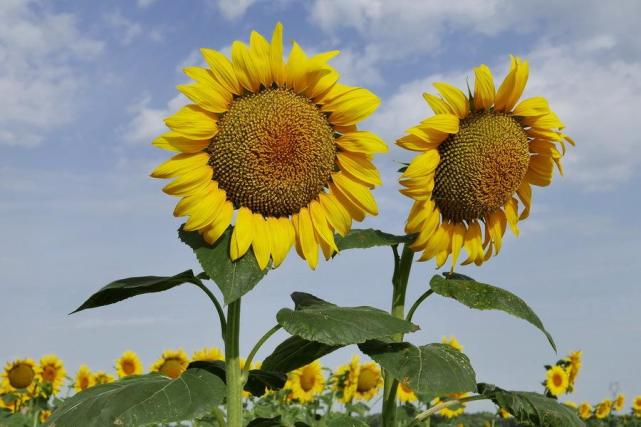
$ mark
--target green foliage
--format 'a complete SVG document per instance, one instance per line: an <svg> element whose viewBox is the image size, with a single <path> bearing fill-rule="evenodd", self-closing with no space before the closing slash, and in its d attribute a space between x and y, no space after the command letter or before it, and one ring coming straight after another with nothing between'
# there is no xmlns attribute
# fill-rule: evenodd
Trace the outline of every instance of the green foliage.
<svg viewBox="0 0 641 427"><path fill-rule="evenodd" d="M251 369L248 373L248 379L244 386L244 390L249 392L254 396L260 397L264 395L267 390L277 390L282 389L288 377L283 373L270 371L262 368L260 369ZM225 383L226 378L225 361L194 361L189 364L190 369L194 368L203 369L215 375Z"/></svg>
<svg viewBox="0 0 641 427"><path fill-rule="evenodd" d="M413 240L413 236L400 236L387 233L373 229L351 229L344 238L339 235L335 235L335 241L339 250L354 249L362 249L380 246L390 246L408 242Z"/></svg>
<svg viewBox="0 0 641 427"><path fill-rule="evenodd" d="M238 260L232 262L229 256L229 250L232 230L230 226L214 245L209 245L198 232L187 232L180 228L179 233L180 239L193 249L200 264L208 277L216 283L223 295L225 304L233 302L254 288L267 273L268 269L261 270L251 250Z"/></svg>
<svg viewBox="0 0 641 427"><path fill-rule="evenodd" d="M185 283L196 283L197 279L191 269L176 275L168 277L156 276L148 276L134 277L122 279L112 282L102 288L91 296L79 307L74 311L71 314L87 309L112 304L137 295L164 291Z"/></svg>
<svg viewBox="0 0 641 427"><path fill-rule="evenodd" d="M471 308L481 310L499 310L520 318L528 322L536 327L544 333L553 349L556 351L556 346L552 337L545 329L540 319L522 299L508 291L491 285L478 282L466 276L458 274L446 274L447 278L436 276L432 277L430 284L431 289L439 295L451 298Z"/></svg>
<svg viewBox="0 0 641 427"><path fill-rule="evenodd" d="M166 423L192 419L206 414L222 402L225 392L224 383L215 375L202 369L188 369L178 378L173 380L156 373L127 377L112 383L94 386L65 400L44 425L59 427L100 427L108 425L138 426L153 423Z"/></svg>
<svg viewBox="0 0 641 427"><path fill-rule="evenodd" d="M487 397L500 407L505 409L514 416L516 420L526 425L546 427L585 427L584 423L577 415L575 410L559 403L556 399L549 398L537 393L520 391L507 391L493 385L481 383L478 385L479 393Z"/></svg>
<svg viewBox="0 0 641 427"><path fill-rule="evenodd" d="M368 424L363 421L353 417L346 415L342 414L332 419L327 423L327 427L368 427Z"/></svg>
<svg viewBox="0 0 641 427"><path fill-rule="evenodd" d="M282 372L289 372L306 365L321 357L330 353L341 347L340 345L329 345L318 342L307 340L298 336L291 336L277 346L271 354L263 361L262 368L269 371Z"/></svg>
<svg viewBox="0 0 641 427"><path fill-rule="evenodd" d="M385 338L396 334L412 332L418 330L418 326L404 320L395 318L383 310L365 306L353 307L340 307L308 294L296 292L291 295L296 305L296 310L284 308L277 313L277 322L292 335L297 335L307 340L319 342L331 346L362 343L368 340Z"/></svg>
<svg viewBox="0 0 641 427"><path fill-rule="evenodd" d="M398 343L388 343L377 341L369 341L358 346L360 349L378 363L395 378L400 381L406 381L409 387L417 393L428 396L440 396L450 393L476 392L476 380L475 373L466 355L448 345L436 343L418 347L406 342Z"/></svg>

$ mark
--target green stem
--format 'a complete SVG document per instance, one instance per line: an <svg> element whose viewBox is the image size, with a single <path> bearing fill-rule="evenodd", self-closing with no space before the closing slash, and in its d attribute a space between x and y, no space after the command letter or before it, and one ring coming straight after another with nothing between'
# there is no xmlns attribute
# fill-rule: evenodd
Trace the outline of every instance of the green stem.
<svg viewBox="0 0 641 427"><path fill-rule="evenodd" d="M224 414L220 409L221 408L216 407L213 411L213 414L216 419L218 426L219 427L225 427L226 424Z"/></svg>
<svg viewBox="0 0 641 427"><path fill-rule="evenodd" d="M225 342L226 328L226 322L224 313L223 309L221 305L213 293L209 289L208 287L203 284L201 280L198 279L193 283L202 290L207 295L214 305L218 314L220 323L222 337Z"/></svg>
<svg viewBox="0 0 641 427"><path fill-rule="evenodd" d="M276 332L281 329L281 325L277 324L264 334L254 346L251 351L247 358L244 366L242 371L242 375L243 379L246 379L249 371L251 368L251 364L256 353L267 340Z"/></svg>
<svg viewBox="0 0 641 427"><path fill-rule="evenodd" d="M391 311L392 316L401 319L405 319L405 307L406 291L414 255L408 244L404 244L402 254L399 258L397 245L392 246L395 261L392 281L393 287L393 291ZM396 394L398 386L398 381L391 376L389 372L384 371L384 396L382 412L383 423L383 427L396 427ZM393 336L394 341L399 342L403 341L403 333Z"/></svg>
<svg viewBox="0 0 641 427"><path fill-rule="evenodd" d="M226 381L227 427L242 427L242 397L243 383L241 374L239 350L240 315L241 301L240 298L229 304L228 309L225 339Z"/></svg>
<svg viewBox="0 0 641 427"><path fill-rule="evenodd" d="M410 323L416 310L424 300L428 298L434 291L431 289L429 289L419 297L411 307L408 312L406 319Z"/></svg>
<svg viewBox="0 0 641 427"><path fill-rule="evenodd" d="M488 397L483 395L477 395L473 396L470 396L458 399L454 399L441 402L421 413L416 416L410 426L419 425L420 422L426 419L428 419L434 414L447 407L464 403L473 401L482 400L488 399Z"/></svg>

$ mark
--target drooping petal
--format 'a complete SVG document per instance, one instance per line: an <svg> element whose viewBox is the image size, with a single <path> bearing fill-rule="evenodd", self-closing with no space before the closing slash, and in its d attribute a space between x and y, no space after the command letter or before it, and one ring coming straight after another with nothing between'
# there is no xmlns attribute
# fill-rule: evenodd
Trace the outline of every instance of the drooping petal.
<svg viewBox="0 0 641 427"><path fill-rule="evenodd" d="M426 218L418 235L410 247L413 250L418 250L425 249L428 242L439 227L440 221L440 212L438 208L434 208Z"/></svg>
<svg viewBox="0 0 641 427"><path fill-rule="evenodd" d="M234 260L238 259L246 253L252 242L254 233L253 226L253 214L249 208L241 207L238 212L234 228L232 233L230 245L230 258Z"/></svg>
<svg viewBox="0 0 641 427"><path fill-rule="evenodd" d="M284 228L278 219L274 217L269 217L266 219L268 231L270 235L270 245L273 264L274 268L278 267L285 259L291 247L290 235L287 228ZM290 227L291 227L291 223L285 218Z"/></svg>
<svg viewBox="0 0 641 427"><path fill-rule="evenodd" d="M526 180L531 184L539 186L547 186L552 182L554 163L553 159L551 157L539 155L532 155L530 159L529 167L525 177Z"/></svg>
<svg viewBox="0 0 641 427"><path fill-rule="evenodd" d="M334 252L338 252L338 248L335 243L333 232L329 227L325 212L321 205L318 201L314 200L309 203L309 211L312 221L314 229L316 232L319 242L322 240Z"/></svg>
<svg viewBox="0 0 641 427"><path fill-rule="evenodd" d="M383 185L377 169L367 157L367 155L358 153L340 152L340 151L336 153L336 159L338 164L343 172L348 174L352 177L371 187Z"/></svg>
<svg viewBox="0 0 641 427"><path fill-rule="evenodd" d="M212 223L219 214L221 206L225 201L225 193L218 190L217 186L210 186L210 190L205 194L201 196L199 202L192 207L188 213L189 217L183 227L184 231L191 231L198 230Z"/></svg>
<svg viewBox="0 0 641 427"><path fill-rule="evenodd" d="M360 206L356 204L341 191L332 181L329 184L330 191L329 195L335 200L337 205L343 207L348 213L350 217L358 221L363 221L365 216L365 212Z"/></svg>
<svg viewBox="0 0 641 427"><path fill-rule="evenodd" d="M519 222L518 213L518 201L513 196L506 204L504 207L504 210L507 221L514 235L517 236L519 235L518 220Z"/></svg>
<svg viewBox="0 0 641 427"><path fill-rule="evenodd" d="M517 194L524 206L524 209L520 215L518 220L523 220L527 218L529 214L531 208L531 204L532 192L531 187L525 179L521 184L517 190Z"/></svg>
<svg viewBox="0 0 641 427"><path fill-rule="evenodd" d="M316 239L311 217L307 208L302 208L298 214L298 226L297 235L300 240L301 249L306 260L310 268L314 270L316 268L318 260L318 243Z"/></svg>
<svg viewBox="0 0 641 427"><path fill-rule="evenodd" d="M459 223L454 224L452 231L451 247L452 259L452 269L453 269L457 261L464 243L465 239L465 235L467 231L465 224L459 222Z"/></svg>
<svg viewBox="0 0 641 427"><path fill-rule="evenodd" d="M513 114L516 116L528 117L537 116L543 116L550 113L549 105L546 99L542 97L532 97L522 101L517 105L513 111Z"/></svg>
<svg viewBox="0 0 641 427"><path fill-rule="evenodd" d="M319 200L326 214L327 219L332 226L341 236L345 236L351 228L352 218L344 207L339 203L335 199L330 193L321 193L319 196Z"/></svg>
<svg viewBox="0 0 641 427"><path fill-rule="evenodd" d="M269 262L271 251L270 236L266 221L260 213L253 213L253 227L252 248L260 269L264 270L267 266Z"/></svg>
<svg viewBox="0 0 641 427"><path fill-rule="evenodd" d="M213 245L222 235L230 224L233 217L233 204L229 201L225 201L222 206L218 215L211 224L203 230L203 237L208 243Z"/></svg>
<svg viewBox="0 0 641 427"><path fill-rule="evenodd" d="M334 173L332 176L332 180L345 196L353 203L358 206L363 210L371 215L378 215L378 209L375 200L367 187L356 182L345 175L340 173Z"/></svg>
<svg viewBox="0 0 641 427"><path fill-rule="evenodd" d="M336 145L344 150L356 153L372 154L379 153L384 153L388 151L388 147L382 139L373 133L368 131L355 131L353 132L349 132L344 134L335 140Z"/></svg>

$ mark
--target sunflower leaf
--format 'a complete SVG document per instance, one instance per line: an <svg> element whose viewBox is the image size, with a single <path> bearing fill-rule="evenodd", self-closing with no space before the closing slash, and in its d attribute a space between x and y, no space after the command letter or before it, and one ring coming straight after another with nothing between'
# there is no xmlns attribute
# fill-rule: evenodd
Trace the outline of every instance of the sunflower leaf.
<svg viewBox="0 0 641 427"><path fill-rule="evenodd" d="M466 355L448 345L435 343L418 347L406 342L396 343L387 343L379 341L370 341L359 345L360 349L378 363L395 378L401 382L405 382L416 393L432 396L440 396L450 393L476 392L476 382L475 373Z"/></svg>
<svg viewBox="0 0 641 427"><path fill-rule="evenodd" d="M520 391L508 391L490 384L478 383L479 393L491 400L500 407L506 409L509 413L515 417L516 421L525 425L548 427L584 427L585 425L577 415L576 411L569 407L559 403L556 399L549 398L537 393Z"/></svg>
<svg viewBox="0 0 641 427"><path fill-rule="evenodd" d="M342 347L341 345L329 345L314 341L307 340L298 336L291 336L277 346L274 350L262 363L262 368L266 370L271 371L287 373L310 363L317 359L330 353Z"/></svg>
<svg viewBox="0 0 641 427"><path fill-rule="evenodd" d="M345 414L341 414L330 419L327 423L327 427L368 427L367 423L351 416Z"/></svg>
<svg viewBox="0 0 641 427"><path fill-rule="evenodd" d="M202 369L188 369L179 377L173 380L157 373L129 377L110 383L95 386L66 399L46 422L45 426L66 427L95 427L109 425L122 425L127 426L177 422L192 419L206 415L222 402L225 392L224 383L216 376Z"/></svg>
<svg viewBox="0 0 641 427"><path fill-rule="evenodd" d="M132 277L118 280L108 284L92 295L79 307L70 314L72 314L86 309L99 307L115 303L131 297L148 293L152 293L164 291L185 283L195 283L197 279L191 269L176 275L168 277L154 276L150 276Z"/></svg>
<svg viewBox="0 0 641 427"><path fill-rule="evenodd" d="M267 273L268 269L261 270L252 251L248 251L244 256L235 261L231 261L229 254L229 249L232 231L230 226L214 245L209 245L198 232L187 232L180 228L179 233L180 239L193 249L201 266L209 278L214 281L221 291L226 304L233 302L254 288Z"/></svg>
<svg viewBox="0 0 641 427"><path fill-rule="evenodd" d="M281 372L275 372L261 367L261 369L253 369L249 370L247 381L244 386L244 390L258 397L263 396L267 390L278 390L283 388L287 379L286 374ZM226 381L226 369L224 361L214 360L216 361L194 361L189 364L189 369L194 368L203 369L217 376L224 382Z"/></svg>
<svg viewBox="0 0 641 427"><path fill-rule="evenodd" d="M379 246L391 246L412 241L414 237L409 235L401 236L386 233L379 230L371 229L352 229L343 237L339 235L335 235L335 241L339 250L354 249L362 249Z"/></svg>
<svg viewBox="0 0 641 427"><path fill-rule="evenodd" d="M277 313L277 322L292 335L297 335L306 340L319 342L331 346L337 346L359 343L374 339L382 339L396 334L413 332L419 329L418 326L404 320L396 318L382 310L367 306L349 307L339 307L306 293L297 292L291 295L296 305L296 310L284 308Z"/></svg>
<svg viewBox="0 0 641 427"><path fill-rule="evenodd" d="M525 320L536 327L544 333L553 349L556 351L556 346L552 337L545 329L539 318L522 299L508 291L491 285L478 282L466 276L457 274L446 274L446 278L438 276L433 276L430 282L431 289L436 293L442 296L451 298L471 308L481 310L499 310L520 318Z"/></svg>
<svg viewBox="0 0 641 427"><path fill-rule="evenodd" d="M246 427L280 427L284 425L281 422L281 415L271 418L256 418L248 423Z"/></svg>

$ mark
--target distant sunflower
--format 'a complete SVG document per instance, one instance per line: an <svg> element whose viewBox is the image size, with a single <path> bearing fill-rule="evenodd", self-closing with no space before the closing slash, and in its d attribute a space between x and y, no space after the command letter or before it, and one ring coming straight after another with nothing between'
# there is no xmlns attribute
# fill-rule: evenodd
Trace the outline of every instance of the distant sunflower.
<svg viewBox="0 0 641 427"><path fill-rule="evenodd" d="M462 265L473 263L479 265L500 251L507 224L518 236L518 222L529 215L531 203L531 185L546 186L551 183L554 165L562 172L560 160L565 149L565 141L574 142L560 130L565 127L542 96L526 99L517 105L528 79L528 63L512 56L511 68L506 78L496 92L491 71L485 64L475 69L476 81L473 95L468 98L462 91L446 83L434 83L442 98L425 92L424 97L436 115L424 120L396 142L399 146L419 153L400 176L401 192L415 201L407 219L406 233L419 233L410 248L416 251L423 251L420 262L435 257L439 269L452 254L452 268L456 263L463 248L468 254ZM524 208L520 214L518 196ZM561 151L555 145L560 144Z"/></svg>
<svg viewBox="0 0 641 427"><path fill-rule="evenodd" d="M327 260L338 250L334 240L334 230L343 236L349 231L353 219L360 221L367 215L377 215L377 207L370 190L381 184L379 173L371 161L374 154L388 151L385 143L371 132L359 130L356 125L378 107L380 100L368 90L338 83L339 73L327 63L338 51L327 52L308 57L295 41L287 61L283 60L282 25L278 23L269 42L255 30L251 33L249 46L237 40L231 46L231 63L222 53L209 49L200 49L209 68L189 67L183 71L196 82L177 87L192 103L164 121L171 130L152 142L157 147L179 153L152 171L152 177L175 179L162 190L181 199L174 211L174 216L189 216L183 227L186 231L198 230L209 244L215 243L231 223L236 210L235 227L231 237L230 256L232 260L242 257L251 247L261 268L266 268L271 257L274 268L283 262L293 244L312 269L317 265L319 247Z"/></svg>
<svg viewBox="0 0 641 427"><path fill-rule="evenodd" d="M459 342L455 336L450 336L452 337L442 337L441 344L446 344L452 347L457 350L462 352L464 348Z"/></svg>
<svg viewBox="0 0 641 427"><path fill-rule="evenodd" d="M399 381L397 392L397 397L399 401L404 403L407 402L413 402L417 400L417 397L413 390L408 386L407 382L403 381Z"/></svg>
<svg viewBox="0 0 641 427"><path fill-rule="evenodd" d="M586 420L590 418L593 414L594 409L593 408L588 402L583 402L579 405L578 410L579 416L584 420Z"/></svg>
<svg viewBox="0 0 641 427"><path fill-rule="evenodd" d="M115 377L103 371L97 371L93 373L93 381L96 385L101 384L106 384L115 381Z"/></svg>
<svg viewBox="0 0 641 427"><path fill-rule="evenodd" d="M224 352L219 349L220 348L214 347L203 347L202 349L195 351L192 356L192 361L224 361Z"/></svg>
<svg viewBox="0 0 641 427"><path fill-rule="evenodd" d="M333 387L337 392L338 399L344 403L351 402L355 396L358 385L358 380L360 372L359 356L354 355L349 363L338 367L333 375Z"/></svg>
<svg viewBox="0 0 641 427"><path fill-rule="evenodd" d="M81 364L76 374L74 384L74 388L76 392L80 392L89 388L95 385L94 377L89 367L85 364Z"/></svg>
<svg viewBox="0 0 641 427"><path fill-rule="evenodd" d="M578 406L576 402L569 400L567 400L563 402L563 405L567 406L574 409L578 409Z"/></svg>
<svg viewBox="0 0 641 427"><path fill-rule="evenodd" d="M561 366L555 365L548 370L546 376L546 387L553 396L558 396L566 392L569 384L567 371Z"/></svg>
<svg viewBox="0 0 641 427"><path fill-rule="evenodd" d="M595 415L597 419L603 419L610 415L612 407L612 401L608 399L604 399L603 401L599 402L596 406L595 411Z"/></svg>
<svg viewBox="0 0 641 427"><path fill-rule="evenodd" d="M33 360L29 358L17 359L6 363L2 375L2 383L4 384L5 392L10 392L18 390L25 390L32 392L35 386L36 381L39 374L39 368Z"/></svg>
<svg viewBox="0 0 641 427"><path fill-rule="evenodd" d="M566 360L569 364L568 367L568 371L569 389L573 390L574 385L579 373L582 366L582 351L574 351L569 354Z"/></svg>
<svg viewBox="0 0 641 427"><path fill-rule="evenodd" d="M375 397L383 386L383 380L380 366L376 363L371 361L363 364L360 367L356 390L355 391L355 399L357 400L368 401Z"/></svg>
<svg viewBox="0 0 641 427"><path fill-rule="evenodd" d="M613 403L613 407L614 411L620 412L624 409L625 401L625 395L622 393L618 393L620 394L617 394Z"/></svg>
<svg viewBox="0 0 641 427"><path fill-rule="evenodd" d="M512 416L508 410L504 408L499 408L498 412L498 416L499 414L500 418L505 419L511 418Z"/></svg>
<svg viewBox="0 0 641 427"><path fill-rule="evenodd" d="M48 418L52 415L52 411L47 409L44 409L40 411L39 415L39 419L40 423L45 423Z"/></svg>
<svg viewBox="0 0 641 427"><path fill-rule="evenodd" d="M189 363L189 357L181 348L176 350L165 350L159 359L154 362L150 368L150 371L154 372L158 372L170 378L175 379L179 377L186 369Z"/></svg>
<svg viewBox="0 0 641 427"><path fill-rule="evenodd" d="M65 380L66 372L62 360L54 354L44 355L40 360L40 376L43 383L50 386L53 394L57 394L59 391Z"/></svg>
<svg viewBox="0 0 641 427"><path fill-rule="evenodd" d="M453 405L442 408L438 413L442 416L449 419L457 417L463 414L465 410L466 405L463 403L458 403ZM467 396L471 393L453 393L445 396L449 399L459 399ZM433 406L441 402L441 398L436 398L431 402Z"/></svg>
<svg viewBox="0 0 641 427"><path fill-rule="evenodd" d="M289 373L287 383L284 388L291 390L287 400L295 400L301 403L307 403L312 401L323 391L325 383L325 377L322 371L322 366L319 359L307 365L297 369Z"/></svg>
<svg viewBox="0 0 641 427"><path fill-rule="evenodd" d="M641 395L638 395L634 397L632 405L632 409L636 412L637 412L641 411Z"/></svg>
<svg viewBox="0 0 641 427"><path fill-rule="evenodd" d="M139 375L143 373L143 365L140 359L136 353L127 349L116 361L115 368L119 377L124 377L132 375Z"/></svg>

